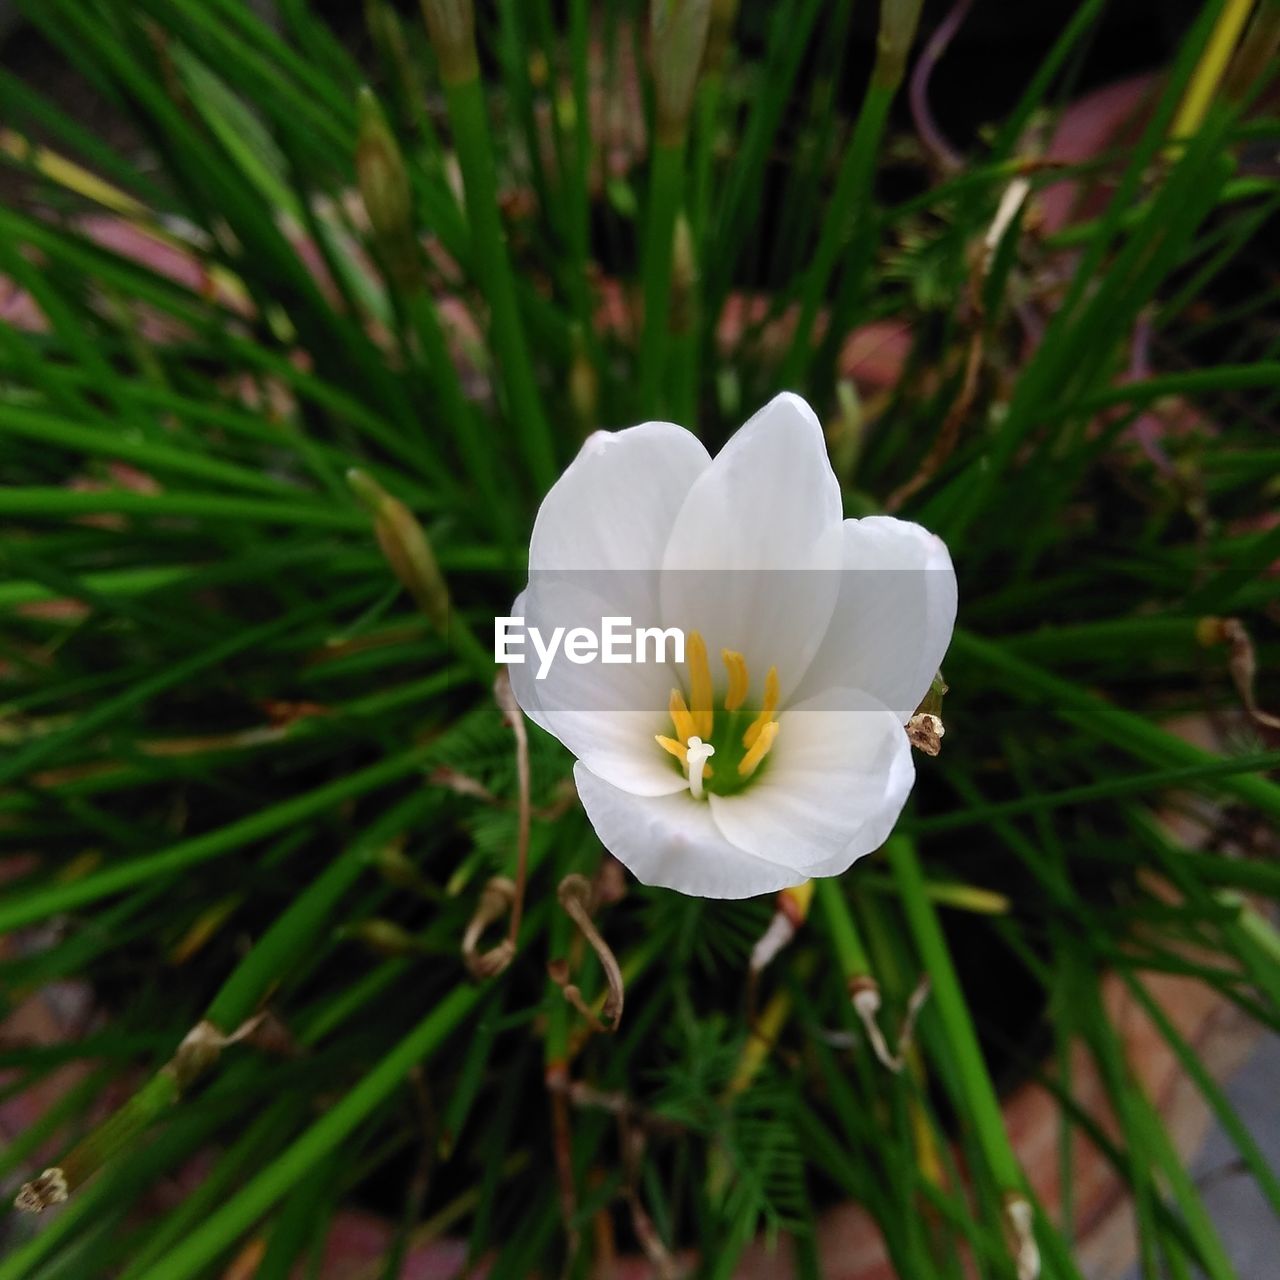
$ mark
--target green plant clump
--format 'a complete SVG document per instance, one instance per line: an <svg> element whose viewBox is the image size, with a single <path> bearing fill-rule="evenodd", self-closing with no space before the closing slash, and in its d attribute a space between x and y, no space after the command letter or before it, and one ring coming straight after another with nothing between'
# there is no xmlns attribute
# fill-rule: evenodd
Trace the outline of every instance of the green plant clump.
<svg viewBox="0 0 1280 1280"><path fill-rule="evenodd" d="M841 1201L862 1205L900 1276L1080 1277L1074 1226L1088 1159L1127 1189L1145 1277L1237 1274L1126 1037L1145 1018L1207 1102L1273 1209L1280 1186L1181 1015L1206 992L1245 1024L1280 1024L1279 870L1265 856L1279 811L1276 686L1280 341L1274 322L1278 119L1266 109L1280 17L1274 1L1211 0L1192 14L1125 131L1081 160L1049 147L1115 4L1082 0L1037 65L1005 65L1012 106L953 153L913 127L905 85L933 28L917 0L758 3L423 0L424 14L373 0L342 35L306 0L31 0L27 18L120 132L4 70L0 260L9 319L0 335L0 1008L6 1018L69 982L91 1011L60 1039L4 1033L0 1103L27 1116L0 1157L2 1184L42 1215L2 1210L0 1279L393 1276L438 1246L503 1278L607 1275L616 1256L645 1253L656 1275L733 1276L745 1251L777 1246L776 1274L825 1275L824 1213ZM749 958L776 904L693 900L620 875L574 799L565 749L530 725L526 757L494 686L490 629L524 583L533 513L589 432L658 417L690 426L711 449L782 388L800 391L823 417L848 516L891 510L942 535L958 567L961 618L945 668L944 736L887 848L783 905L801 920L791 943L750 979ZM1004 1126L1001 1094L1030 1079L1055 1100L1051 1155L1025 1165ZM344 1272L323 1251L355 1211L379 1216L382 1247ZM920 976L932 983L894 1071L870 1050L872 1024L891 1060ZM625 984L625 1011L604 1000L610 952ZM587 938L576 872L596 885ZM1049 195L1071 189L1069 216L1046 217Z"/></svg>

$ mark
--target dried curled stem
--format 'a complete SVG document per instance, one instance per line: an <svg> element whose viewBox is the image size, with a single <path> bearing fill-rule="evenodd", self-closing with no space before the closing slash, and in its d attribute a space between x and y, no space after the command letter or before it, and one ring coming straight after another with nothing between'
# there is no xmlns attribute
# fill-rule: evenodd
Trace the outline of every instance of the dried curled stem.
<svg viewBox="0 0 1280 1280"><path fill-rule="evenodd" d="M556 895L561 906L577 926L583 937L592 948L600 962L607 984L607 992L602 1011L603 1019L598 1019L586 1009L577 988L567 982L567 968L564 972L566 983L560 984L571 1004L587 1015L600 1030L616 1031L622 1017L625 995L624 979L615 956L596 928L590 915L593 896L591 884L584 876L575 873L566 876L561 882ZM577 1002L570 993L571 989L579 997ZM553 980L560 982L553 971Z"/></svg>
<svg viewBox="0 0 1280 1280"><path fill-rule="evenodd" d="M568 961L562 958L548 960L547 968L548 976L560 989L566 1000L584 1019L593 1031L606 1033L611 1029L597 1015L584 998L579 987L572 982Z"/></svg>
<svg viewBox="0 0 1280 1280"><path fill-rule="evenodd" d="M509 936L488 951L479 951L480 939L487 928L505 916L515 901L516 885L509 877L495 876L490 879L482 892L475 911L465 930L461 946L462 958L471 975L480 981L501 974L510 964L515 954L515 946Z"/></svg>
<svg viewBox="0 0 1280 1280"><path fill-rule="evenodd" d="M958 0L927 41L916 63L909 81L909 101L912 117L921 140L943 173L954 173L962 167L963 159L952 147L937 124L929 105L928 86L933 71L962 24L972 4L972 0Z"/></svg>
<svg viewBox="0 0 1280 1280"><path fill-rule="evenodd" d="M874 978L864 975L850 980L850 992L853 1006L863 1025L875 1056L885 1068L896 1074L903 1070L906 1060L906 1052L911 1043L916 1019L929 993L930 987L928 976L923 976L910 996L895 1051L890 1050L880 1027L877 1016L881 1007L880 989Z"/></svg>
<svg viewBox="0 0 1280 1280"><path fill-rule="evenodd" d="M682 1273L676 1260L662 1239L640 1196L639 1185L646 1134L642 1129L631 1124L627 1115L624 1111L618 1115L619 1140L625 1173L622 1195L628 1207L632 1229L658 1280L679 1280Z"/></svg>
<svg viewBox="0 0 1280 1280"><path fill-rule="evenodd" d="M499 975L510 965L516 954L527 881L531 810L530 799L530 772L527 733L522 713L510 685L508 673L504 667L493 684L495 702L513 731L515 739L518 797L518 820L515 880L500 875L489 880L464 934L461 950L465 965L476 979L487 979ZM509 925L506 939L487 951L478 951L480 939L486 929L509 912Z"/></svg>
<svg viewBox="0 0 1280 1280"><path fill-rule="evenodd" d="M1257 667L1256 655L1251 638L1240 618L1204 617L1197 623L1197 638L1202 646L1209 647L1225 643L1228 647L1228 670L1246 712L1257 725L1280 731L1280 718L1262 709L1256 701L1255 686Z"/></svg>
<svg viewBox="0 0 1280 1280"><path fill-rule="evenodd" d="M494 695L496 703L511 727L515 738L518 797L517 862L514 896L511 911L508 939L513 956L517 948L527 879L531 808L530 803L530 770L527 732L522 712L511 688L508 670L504 667L494 682Z"/></svg>
<svg viewBox="0 0 1280 1280"><path fill-rule="evenodd" d="M201 1076L215 1064L223 1049L248 1038L256 1031L266 1018L266 1012L261 1012L242 1023L231 1035L223 1034L216 1025L206 1019L197 1023L182 1040L172 1058L162 1070L172 1074L181 1092L185 1092L195 1080Z"/></svg>

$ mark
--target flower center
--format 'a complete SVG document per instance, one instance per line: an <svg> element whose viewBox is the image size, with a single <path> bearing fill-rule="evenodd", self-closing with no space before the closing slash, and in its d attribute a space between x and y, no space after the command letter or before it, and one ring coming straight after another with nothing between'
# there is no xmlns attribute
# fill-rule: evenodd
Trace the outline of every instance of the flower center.
<svg viewBox="0 0 1280 1280"><path fill-rule="evenodd" d="M657 743L676 760L687 778L692 798L701 799L706 794L729 795L743 789L762 767L779 732L777 714L779 694L777 667L770 667L765 680L763 704L758 711L749 704L750 678L743 654L725 648L721 654L728 678L720 716L715 712L713 683L705 642L696 630L685 638L689 693L688 702L680 689L672 689L668 708L675 736L656 735ZM714 755L718 761L714 770L708 761Z"/></svg>

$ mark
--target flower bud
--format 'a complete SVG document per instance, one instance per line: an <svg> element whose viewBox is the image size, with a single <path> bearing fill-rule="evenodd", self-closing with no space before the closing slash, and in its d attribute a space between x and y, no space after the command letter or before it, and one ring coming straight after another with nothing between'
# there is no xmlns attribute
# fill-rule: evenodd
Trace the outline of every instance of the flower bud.
<svg viewBox="0 0 1280 1280"><path fill-rule="evenodd" d="M375 237L388 242L412 234L412 193L400 149L375 96L369 86L362 86L357 95L358 119L356 165L359 188Z"/></svg>
<svg viewBox="0 0 1280 1280"><path fill-rule="evenodd" d="M709 24L704 60L704 71L709 74L718 74L724 65L725 57L739 6L739 0L711 0Z"/></svg>
<svg viewBox="0 0 1280 1280"><path fill-rule="evenodd" d="M390 958L421 954L424 949L422 942L399 924L383 918L369 918L341 930L342 937L361 942L376 954Z"/></svg>
<svg viewBox="0 0 1280 1280"><path fill-rule="evenodd" d="M421 6L428 31L446 86L473 79L479 76L475 42L475 22L472 0L421 0Z"/></svg>
<svg viewBox="0 0 1280 1280"><path fill-rule="evenodd" d="M568 395L570 404L583 436L594 430L598 412L599 382L597 373L586 347L580 326L575 325L571 336L573 352L568 375Z"/></svg>
<svg viewBox="0 0 1280 1280"><path fill-rule="evenodd" d="M429 897L435 896L435 890L425 878L416 863L405 854L398 842L380 847L370 860L384 881L396 888L409 891Z"/></svg>
<svg viewBox="0 0 1280 1280"><path fill-rule="evenodd" d="M828 431L829 442L833 468L841 481L847 484L851 482L857 468L863 443L864 416L856 386L851 379L843 379L837 384L836 393L838 412Z"/></svg>
<svg viewBox="0 0 1280 1280"><path fill-rule="evenodd" d="M710 0L651 0L651 54L655 87L657 142L663 146L680 142L684 137L706 44L710 13Z"/></svg>
<svg viewBox="0 0 1280 1280"><path fill-rule="evenodd" d="M698 277L698 271L692 231L688 218L682 210L677 216L673 236L669 325L671 331L678 333L686 332L692 327L694 295Z"/></svg>
<svg viewBox="0 0 1280 1280"><path fill-rule="evenodd" d="M395 284L402 289L411 289L420 276L413 221L412 191L399 146L372 91L365 85L358 93L358 123L356 165L358 185L382 265Z"/></svg>
<svg viewBox="0 0 1280 1280"><path fill-rule="evenodd" d="M447 587L425 532L404 503L387 493L371 475L357 468L347 472L348 483L361 502L373 515L376 538L396 577L409 592L423 613L441 633L447 630L450 604Z"/></svg>
<svg viewBox="0 0 1280 1280"><path fill-rule="evenodd" d="M877 39L877 54L874 76L875 81L881 84L895 86L901 82L910 48L915 36L923 0L882 0L879 32Z"/></svg>

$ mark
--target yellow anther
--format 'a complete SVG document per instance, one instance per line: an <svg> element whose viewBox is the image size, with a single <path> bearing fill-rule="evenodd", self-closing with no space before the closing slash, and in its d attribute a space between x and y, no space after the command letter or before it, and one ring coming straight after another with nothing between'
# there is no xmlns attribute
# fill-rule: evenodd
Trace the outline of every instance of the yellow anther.
<svg viewBox="0 0 1280 1280"><path fill-rule="evenodd" d="M686 638L686 658L689 670L690 684L689 704L697 735L705 739L711 735L713 724L712 683L706 645L699 632L691 631Z"/></svg>
<svg viewBox="0 0 1280 1280"><path fill-rule="evenodd" d="M776 738L779 728L778 721L768 721L760 729L751 746L738 764L738 774L745 778L751 776L768 753Z"/></svg>
<svg viewBox="0 0 1280 1280"><path fill-rule="evenodd" d="M744 656L739 652L722 648L721 655L729 677L728 689L725 697L724 708L727 712L736 711L743 703L749 690L749 676Z"/></svg>
<svg viewBox="0 0 1280 1280"><path fill-rule="evenodd" d="M743 734L743 746L749 749L755 745L765 725L773 721L776 714L779 700L779 686L776 666L771 666L766 676L764 704L760 713Z"/></svg>
<svg viewBox="0 0 1280 1280"><path fill-rule="evenodd" d="M689 737L694 736L697 732L693 717L680 690L673 689L670 696L669 705L669 714L676 731L676 735L681 743L687 743Z"/></svg>

